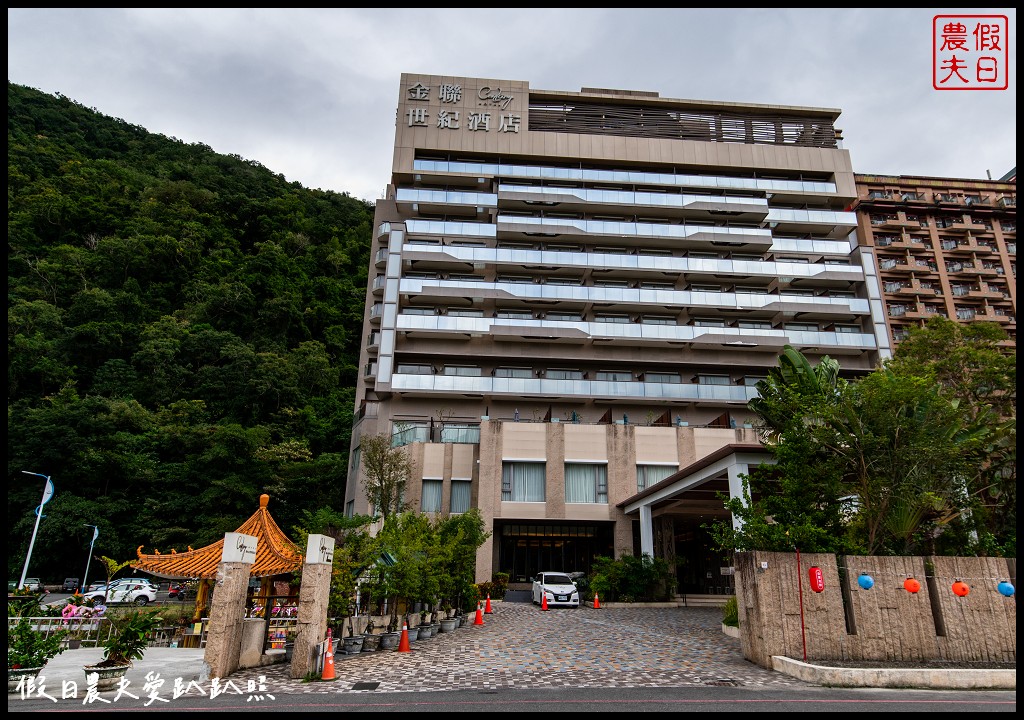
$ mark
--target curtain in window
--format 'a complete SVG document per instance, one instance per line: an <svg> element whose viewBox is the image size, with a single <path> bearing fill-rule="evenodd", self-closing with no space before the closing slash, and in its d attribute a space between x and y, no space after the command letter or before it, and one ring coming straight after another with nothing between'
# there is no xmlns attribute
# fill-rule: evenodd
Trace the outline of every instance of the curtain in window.
<svg viewBox="0 0 1024 720"><path fill-rule="evenodd" d="M423 512L440 512L442 499L442 480L423 480L423 486L421 508Z"/></svg>
<svg viewBox="0 0 1024 720"><path fill-rule="evenodd" d="M502 500L520 502L545 502L545 463L527 462L503 462L502 489Z"/></svg>
<svg viewBox="0 0 1024 720"><path fill-rule="evenodd" d="M567 503L607 503L607 467L602 464L591 464L565 463L565 495Z"/></svg>
<svg viewBox="0 0 1024 720"><path fill-rule="evenodd" d="M471 490L471 482L462 480L452 480L451 501L451 505L450 512L454 514L467 512L470 508Z"/></svg>
<svg viewBox="0 0 1024 720"><path fill-rule="evenodd" d="M637 490L641 491L657 483L675 473L679 469L675 466L669 465L637 465Z"/></svg>

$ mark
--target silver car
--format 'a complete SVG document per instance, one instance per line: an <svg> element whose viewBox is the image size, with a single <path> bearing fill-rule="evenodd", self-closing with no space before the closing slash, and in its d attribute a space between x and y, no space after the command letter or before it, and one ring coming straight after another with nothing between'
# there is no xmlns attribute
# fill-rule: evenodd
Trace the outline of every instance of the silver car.
<svg viewBox="0 0 1024 720"><path fill-rule="evenodd" d="M569 575L563 572L541 572L533 579L532 594L532 600L534 604L542 604L542 598L546 597L548 606L556 606L560 605L579 608L580 602L579 591Z"/></svg>

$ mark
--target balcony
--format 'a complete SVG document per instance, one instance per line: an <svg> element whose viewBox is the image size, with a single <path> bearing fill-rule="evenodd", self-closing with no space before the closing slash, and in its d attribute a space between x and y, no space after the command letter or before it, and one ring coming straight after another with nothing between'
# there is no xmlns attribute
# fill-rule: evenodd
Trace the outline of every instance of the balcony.
<svg viewBox="0 0 1024 720"><path fill-rule="evenodd" d="M374 256L375 264L378 266L382 265L387 259L388 252L388 248L379 248L376 252Z"/></svg>
<svg viewBox="0 0 1024 720"><path fill-rule="evenodd" d="M1005 209L1015 209L1016 205L1016 201L1014 197L1004 197L999 198L997 203L1000 208Z"/></svg>
<svg viewBox="0 0 1024 720"><path fill-rule="evenodd" d="M946 205L950 206L954 205L958 206L962 204L963 200L961 196L949 193L934 193L934 202L938 205Z"/></svg>

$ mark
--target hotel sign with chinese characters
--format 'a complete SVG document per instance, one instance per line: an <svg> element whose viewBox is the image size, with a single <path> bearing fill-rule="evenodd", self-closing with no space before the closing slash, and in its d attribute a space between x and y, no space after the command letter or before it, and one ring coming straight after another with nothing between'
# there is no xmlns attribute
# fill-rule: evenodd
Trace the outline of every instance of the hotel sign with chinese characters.
<svg viewBox="0 0 1024 720"><path fill-rule="evenodd" d="M936 15L933 19L933 87L937 90L1006 90L1008 86L1008 31L1008 18L1004 15Z"/></svg>
<svg viewBox="0 0 1024 720"><path fill-rule="evenodd" d="M431 113L430 107L410 107L406 110L405 119L409 127L435 127L442 130L456 131L483 132L520 133L522 114L508 110L515 97L499 87L484 86L478 89L474 96L466 97L461 85L441 83L435 89L418 82L407 88L407 101L414 103L430 103L436 90L436 100L442 106Z"/></svg>

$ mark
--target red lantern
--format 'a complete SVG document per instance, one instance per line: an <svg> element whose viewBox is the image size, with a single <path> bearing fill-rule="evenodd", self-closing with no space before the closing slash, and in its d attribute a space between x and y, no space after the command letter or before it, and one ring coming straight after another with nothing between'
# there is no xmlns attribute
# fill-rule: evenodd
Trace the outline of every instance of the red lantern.
<svg viewBox="0 0 1024 720"><path fill-rule="evenodd" d="M918 593L921 587L920 582L912 578L908 578L904 581L903 586L905 590L912 594Z"/></svg>
<svg viewBox="0 0 1024 720"><path fill-rule="evenodd" d="M822 570L818 567L814 566L809 568L809 580L811 589L818 594L824 591L824 580Z"/></svg>
<svg viewBox="0 0 1024 720"><path fill-rule="evenodd" d="M952 588L953 593L959 597L963 597L967 596L970 591L969 586L965 583L961 581L957 581L953 583Z"/></svg>

